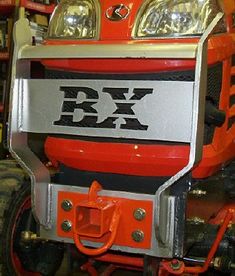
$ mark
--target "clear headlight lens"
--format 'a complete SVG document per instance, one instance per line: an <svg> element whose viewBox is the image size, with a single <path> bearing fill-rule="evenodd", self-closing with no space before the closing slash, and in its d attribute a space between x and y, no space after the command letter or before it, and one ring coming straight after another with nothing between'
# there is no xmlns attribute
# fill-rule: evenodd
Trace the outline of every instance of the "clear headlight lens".
<svg viewBox="0 0 235 276"><path fill-rule="evenodd" d="M51 18L48 31L48 38L83 39L91 39L96 37L98 32L98 25L99 7L98 1L92 0L62 0L56 8Z"/></svg>
<svg viewBox="0 0 235 276"><path fill-rule="evenodd" d="M202 34L214 18L218 12L222 11L220 6L217 2L217 0L152 0L146 2L141 9L138 16L134 30L133 36L137 38L169 37L176 36L181 36L198 35ZM225 32L226 30L225 24L223 20L221 20L217 28L216 32Z"/></svg>

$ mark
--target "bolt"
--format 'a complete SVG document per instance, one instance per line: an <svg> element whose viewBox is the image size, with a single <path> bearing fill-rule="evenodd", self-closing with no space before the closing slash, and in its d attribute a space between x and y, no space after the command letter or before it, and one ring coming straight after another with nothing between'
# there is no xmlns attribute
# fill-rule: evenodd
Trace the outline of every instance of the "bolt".
<svg viewBox="0 0 235 276"><path fill-rule="evenodd" d="M180 270L181 264L177 259L173 259L171 262L171 268L174 270L178 270L179 268Z"/></svg>
<svg viewBox="0 0 235 276"><path fill-rule="evenodd" d="M218 270L221 268L221 259L222 261L221 257L217 257L213 259L215 260L212 262L213 267Z"/></svg>
<svg viewBox="0 0 235 276"><path fill-rule="evenodd" d="M21 234L21 241L26 243L28 242L32 242L34 240L38 239L37 234L30 231L22 231Z"/></svg>
<svg viewBox="0 0 235 276"><path fill-rule="evenodd" d="M200 218L201 217L191 217L193 218L189 218L188 217L187 222L193 225L198 225L206 223L205 222L205 220Z"/></svg>
<svg viewBox="0 0 235 276"><path fill-rule="evenodd" d="M61 204L62 209L65 211L70 211L72 209L73 205L71 201L66 199L67 200L64 200Z"/></svg>
<svg viewBox="0 0 235 276"><path fill-rule="evenodd" d="M72 225L71 221L66 220L62 222L61 227L64 232L68 232L71 231L72 227Z"/></svg>
<svg viewBox="0 0 235 276"><path fill-rule="evenodd" d="M142 242L144 238L144 232L141 230L136 230L132 232L132 239L136 242Z"/></svg>
<svg viewBox="0 0 235 276"><path fill-rule="evenodd" d="M195 196L200 197L205 196L207 193L208 192L200 189L196 189L189 192L189 193Z"/></svg>
<svg viewBox="0 0 235 276"><path fill-rule="evenodd" d="M133 214L135 219L139 221L141 221L145 218L146 214L146 211L145 210L141 208L136 208L138 209L135 209Z"/></svg>

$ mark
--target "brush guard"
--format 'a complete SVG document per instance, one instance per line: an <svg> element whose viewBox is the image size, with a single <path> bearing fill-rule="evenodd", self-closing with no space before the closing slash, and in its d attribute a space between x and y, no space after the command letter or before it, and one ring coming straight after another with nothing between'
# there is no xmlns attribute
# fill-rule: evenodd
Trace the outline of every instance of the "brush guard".
<svg viewBox="0 0 235 276"><path fill-rule="evenodd" d="M202 153L206 82L207 58L207 43L209 36L223 16L220 12L214 19L202 36L198 44L189 43L185 44L176 43L168 44L161 43L157 44L99 45L82 45L75 47L70 45L56 46L49 45L45 46L31 46L31 34L27 19L20 19L16 24L14 30L14 37L15 45L12 70L10 109L11 111L9 123L9 149L12 155L26 170L31 178L32 188L32 209L41 226L41 234L47 238L60 240L54 231L55 219L53 215L56 211L54 194L63 188L69 189L55 184L51 184L49 171L32 152L27 143L28 132L47 133L68 133L65 128L51 129L49 116L43 117L40 125L32 123L35 118L35 111L44 116L51 109L51 105L43 99L56 91L49 89L50 93L41 89L39 94L40 85L46 85L50 88L50 81L40 80L30 80L30 60L72 58L142 58L143 54L147 58L179 58L196 59L195 83L191 83L191 104L190 109L192 113L188 114L192 120L186 122L188 127L187 132L183 137L176 136L174 130L165 134L162 127L158 137L150 137L156 140L183 142L190 144L189 162L185 167L161 186L151 198L153 205L154 214L152 226L151 248L140 251L140 253L160 257L182 256L182 248L175 250L174 245L174 236L177 232L177 227L180 227L176 215L177 198L169 193L170 187L188 174L201 159ZM87 254L91 255L106 251L114 242L120 216L118 204L110 201L100 204L97 193L100 188L98 184L93 184L89 193L88 200L80 203L77 208L83 215L88 214L88 220L79 222L74 232L74 239L79 249ZM86 236L84 229L88 231L90 236L95 238L109 232L111 237L102 247L94 251L83 246L81 239ZM95 212L99 214L100 221L97 225L99 229L95 231L90 212ZM126 193L126 198L130 197L143 200L143 195ZM136 252L130 247L122 249L125 251ZM76 187L70 187L70 190L78 191ZM36 110L40 106L44 107L41 111ZM185 91L186 87L181 86L181 91ZM77 135L77 130L69 134ZM108 216L109 223L104 222ZM171 84L179 85L179 81ZM181 107L175 107L176 112ZM170 119L174 121L175 114ZM120 192L115 192L118 198ZM79 220L79 215L74 216ZM116 250L122 250L118 246ZM112 197L114 192L110 192Z"/></svg>

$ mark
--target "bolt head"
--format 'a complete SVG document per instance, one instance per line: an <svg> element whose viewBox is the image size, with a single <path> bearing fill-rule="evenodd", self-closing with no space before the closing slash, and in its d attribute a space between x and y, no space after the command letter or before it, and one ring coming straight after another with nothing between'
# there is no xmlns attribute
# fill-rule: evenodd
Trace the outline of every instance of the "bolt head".
<svg viewBox="0 0 235 276"><path fill-rule="evenodd" d="M65 232L67 232L71 231L72 227L72 225L71 221L66 220L64 221L63 221L61 225L61 229Z"/></svg>
<svg viewBox="0 0 235 276"><path fill-rule="evenodd" d="M190 217L192 218L188 218L187 221L187 222L191 224L196 225L204 224L205 222L205 220L200 218L201 217Z"/></svg>
<svg viewBox="0 0 235 276"><path fill-rule="evenodd" d="M135 219L139 221L141 221L145 218L146 214L146 211L145 210L141 208L136 208L138 209L135 209L133 214Z"/></svg>
<svg viewBox="0 0 235 276"><path fill-rule="evenodd" d="M144 232L141 230L136 230L132 232L132 239L136 242L142 242L144 238Z"/></svg>
<svg viewBox="0 0 235 276"><path fill-rule="evenodd" d="M178 270L179 268L180 270L181 264L177 259L173 259L171 262L171 268L174 270Z"/></svg>
<svg viewBox="0 0 235 276"><path fill-rule="evenodd" d="M197 197L201 197L207 195L207 191L199 189L195 189L191 191L190 190L190 194L191 194Z"/></svg>
<svg viewBox="0 0 235 276"><path fill-rule="evenodd" d="M65 211L70 211L72 209L73 205L71 201L66 199L67 200L63 200L61 204L62 209Z"/></svg>

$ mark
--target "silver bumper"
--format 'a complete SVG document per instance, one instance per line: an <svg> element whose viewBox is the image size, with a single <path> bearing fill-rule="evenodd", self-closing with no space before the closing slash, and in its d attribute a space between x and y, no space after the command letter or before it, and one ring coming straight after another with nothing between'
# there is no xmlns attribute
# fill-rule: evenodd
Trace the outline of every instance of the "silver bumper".
<svg viewBox="0 0 235 276"><path fill-rule="evenodd" d="M49 58L53 59L55 58L59 59L68 58L168 58L187 59L191 59L196 58L197 49L198 45L193 43L189 44L175 43L168 44L164 43L158 44L148 44L143 43L139 44L128 44L122 45L118 44L104 45L59 45L55 46L51 45L39 46L25 46L20 49L18 55L18 59L34 59Z"/></svg>

